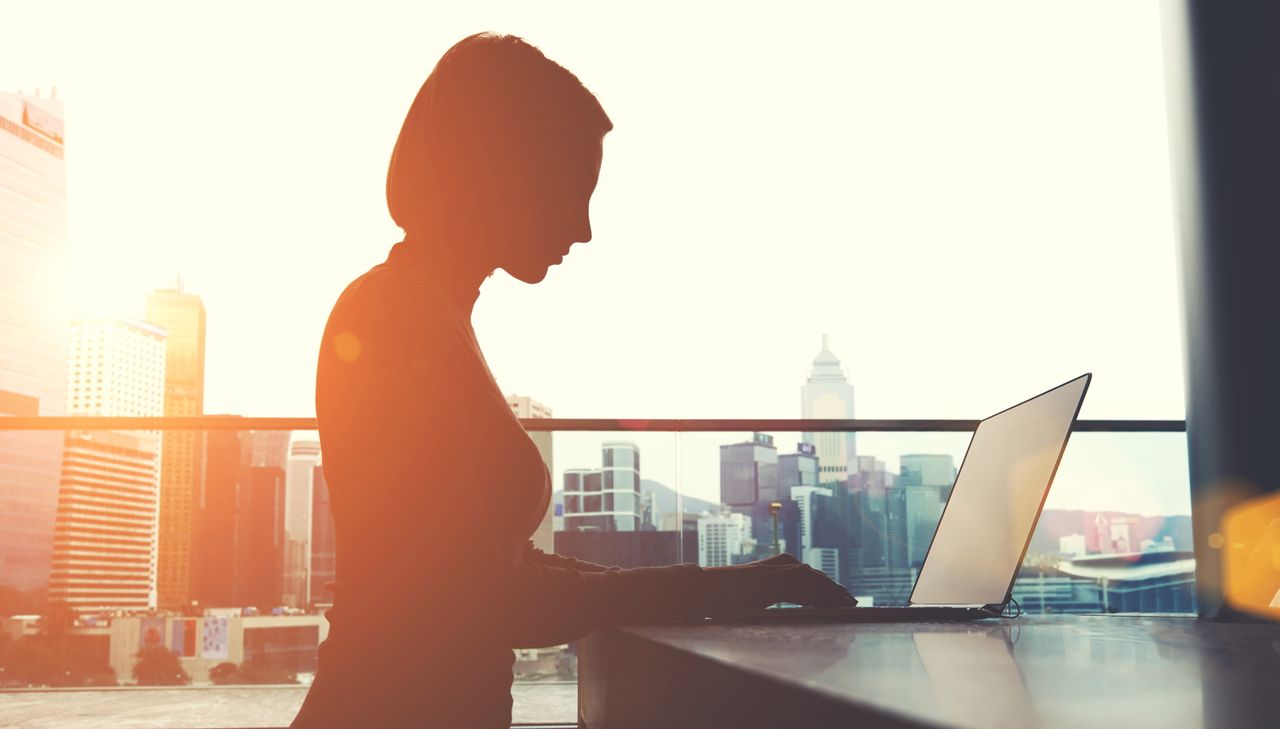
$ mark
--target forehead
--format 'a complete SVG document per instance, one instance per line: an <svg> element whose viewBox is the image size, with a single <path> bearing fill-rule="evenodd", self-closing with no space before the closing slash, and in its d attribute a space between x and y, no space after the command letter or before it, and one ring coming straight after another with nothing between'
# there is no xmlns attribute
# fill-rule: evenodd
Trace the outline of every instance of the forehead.
<svg viewBox="0 0 1280 729"><path fill-rule="evenodd" d="M599 172L603 154L603 134L596 132L569 135L555 143L551 161L553 165L567 175L579 179L585 179L594 182Z"/></svg>

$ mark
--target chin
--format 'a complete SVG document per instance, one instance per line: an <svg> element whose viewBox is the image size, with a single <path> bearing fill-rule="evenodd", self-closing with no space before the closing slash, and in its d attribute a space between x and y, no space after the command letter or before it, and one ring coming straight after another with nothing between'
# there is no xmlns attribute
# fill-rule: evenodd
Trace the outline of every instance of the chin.
<svg viewBox="0 0 1280 729"><path fill-rule="evenodd" d="M541 265L535 264L524 266L510 266L504 267L505 271L514 278L528 284L536 284L544 280L549 270L549 265Z"/></svg>

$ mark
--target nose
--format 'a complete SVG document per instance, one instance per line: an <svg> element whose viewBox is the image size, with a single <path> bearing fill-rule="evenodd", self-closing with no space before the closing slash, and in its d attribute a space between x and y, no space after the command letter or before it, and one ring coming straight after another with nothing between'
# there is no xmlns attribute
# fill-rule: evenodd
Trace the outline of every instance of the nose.
<svg viewBox="0 0 1280 729"><path fill-rule="evenodd" d="M592 230L589 218L587 216L583 216L573 236L573 241L579 243L589 243L592 239Z"/></svg>

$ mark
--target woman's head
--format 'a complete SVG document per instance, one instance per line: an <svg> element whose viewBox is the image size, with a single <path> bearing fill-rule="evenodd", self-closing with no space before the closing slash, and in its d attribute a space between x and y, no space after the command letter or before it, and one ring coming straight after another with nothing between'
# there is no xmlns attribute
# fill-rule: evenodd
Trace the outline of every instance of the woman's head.
<svg viewBox="0 0 1280 729"><path fill-rule="evenodd" d="M588 206L598 175L603 136L613 125L594 96L574 75L518 37L484 33L465 38L444 54L422 87L408 112L391 159L387 183L388 207L393 218L408 236L438 243L436 254L459 264L501 267L519 279L535 283L576 243L591 239Z"/></svg>

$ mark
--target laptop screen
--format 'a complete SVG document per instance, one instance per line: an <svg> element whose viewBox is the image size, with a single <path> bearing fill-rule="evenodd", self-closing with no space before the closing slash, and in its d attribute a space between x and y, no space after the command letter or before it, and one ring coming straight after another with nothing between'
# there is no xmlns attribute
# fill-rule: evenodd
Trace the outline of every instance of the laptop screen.
<svg viewBox="0 0 1280 729"><path fill-rule="evenodd" d="M974 434L912 594L911 604L937 605L1002 604L1022 558L1091 375L1085 375L982 421Z"/></svg>

